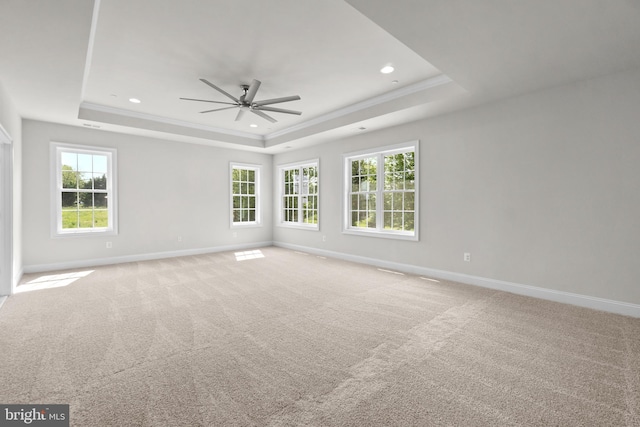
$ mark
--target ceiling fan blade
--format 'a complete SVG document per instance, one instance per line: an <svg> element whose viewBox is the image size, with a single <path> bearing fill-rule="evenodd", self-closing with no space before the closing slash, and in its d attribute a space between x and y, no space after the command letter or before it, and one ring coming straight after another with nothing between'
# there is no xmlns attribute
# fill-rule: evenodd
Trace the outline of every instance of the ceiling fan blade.
<svg viewBox="0 0 640 427"><path fill-rule="evenodd" d="M245 110L244 108L240 108L237 115L235 119L235 121L240 121L242 118L245 112Z"/></svg>
<svg viewBox="0 0 640 427"><path fill-rule="evenodd" d="M239 103L239 100L228 93L205 79L201 78L200 80L204 83L218 91L232 100L237 103Z"/></svg>
<svg viewBox="0 0 640 427"><path fill-rule="evenodd" d="M259 110L251 109L250 111L259 116L271 122L271 123L275 123L278 121Z"/></svg>
<svg viewBox="0 0 640 427"><path fill-rule="evenodd" d="M258 101L251 103L255 106L260 106L278 103L292 101L301 99L300 97L296 95L297 96L291 96L279 98L265 100L261 101Z"/></svg>
<svg viewBox="0 0 640 427"><path fill-rule="evenodd" d="M199 112L201 113L207 113L212 112L225 110L234 108L238 108L235 105L230 107L225 107L217 109L207 110Z"/></svg>
<svg viewBox="0 0 640 427"><path fill-rule="evenodd" d="M237 104L227 102L215 101L211 100L207 100L188 98L182 98L178 98L182 100L195 101L204 102L215 103L232 105L236 105Z"/></svg>
<svg viewBox="0 0 640 427"><path fill-rule="evenodd" d="M250 86L249 87L246 95L244 99L246 103L251 104L261 84L261 82L255 79L253 79Z"/></svg>
<svg viewBox="0 0 640 427"><path fill-rule="evenodd" d="M262 106L258 106L260 107L255 107L255 109L266 111L276 112L283 113L299 115L303 114L301 113L303 112L293 110L283 109L272 107Z"/></svg>

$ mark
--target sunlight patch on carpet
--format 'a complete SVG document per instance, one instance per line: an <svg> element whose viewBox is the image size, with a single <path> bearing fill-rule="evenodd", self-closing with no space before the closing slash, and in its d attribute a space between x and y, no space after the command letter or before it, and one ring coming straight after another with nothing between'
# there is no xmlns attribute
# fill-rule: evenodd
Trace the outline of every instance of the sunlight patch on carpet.
<svg viewBox="0 0 640 427"><path fill-rule="evenodd" d="M94 272L94 270L85 270L87 271L82 271L41 276L17 287L15 292L20 293L46 289L49 289L67 286L81 278L85 277Z"/></svg>
<svg viewBox="0 0 640 427"><path fill-rule="evenodd" d="M377 270L382 272L389 273L397 275L402 275L404 276L406 274L399 272L390 270L379 268Z"/></svg>
<svg viewBox="0 0 640 427"><path fill-rule="evenodd" d="M250 251L235 252L236 261L243 261L253 259L263 258L265 257L263 253L259 250L248 250Z"/></svg>

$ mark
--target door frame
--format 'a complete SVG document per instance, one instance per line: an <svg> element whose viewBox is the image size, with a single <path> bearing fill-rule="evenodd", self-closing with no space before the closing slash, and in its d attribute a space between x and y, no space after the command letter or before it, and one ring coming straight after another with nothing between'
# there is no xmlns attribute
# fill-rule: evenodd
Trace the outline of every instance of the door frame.
<svg viewBox="0 0 640 427"><path fill-rule="evenodd" d="M14 291L13 274L13 169L13 151L12 138L0 123L0 296L12 295Z"/></svg>

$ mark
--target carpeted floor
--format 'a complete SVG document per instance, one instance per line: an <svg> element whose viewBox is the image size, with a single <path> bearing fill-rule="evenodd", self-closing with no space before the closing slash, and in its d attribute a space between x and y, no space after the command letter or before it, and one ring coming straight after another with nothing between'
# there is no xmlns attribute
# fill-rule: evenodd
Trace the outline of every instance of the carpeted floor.
<svg viewBox="0 0 640 427"><path fill-rule="evenodd" d="M486 289L380 270L372 267L270 247L238 256L231 252L109 266L53 274L25 275L21 292L6 300L0 311L0 403L69 403L72 426L640 426L640 320Z"/></svg>

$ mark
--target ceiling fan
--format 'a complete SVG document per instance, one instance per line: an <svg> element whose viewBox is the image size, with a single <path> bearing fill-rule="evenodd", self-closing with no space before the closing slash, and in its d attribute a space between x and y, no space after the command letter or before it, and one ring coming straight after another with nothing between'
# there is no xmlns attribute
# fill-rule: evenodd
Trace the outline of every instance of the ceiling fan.
<svg viewBox="0 0 640 427"><path fill-rule="evenodd" d="M265 113L265 111L299 115L303 114L299 111L270 107L269 105L297 100L301 99L298 95L259 101L253 101L261 84L259 80L253 79L250 85L240 85L244 93L238 99L205 79L202 78L199 80L206 84L224 95L234 102L226 102L188 98L179 98L183 100L224 104L231 105L226 107L202 111L199 113L206 113L225 110L235 108L239 108L235 121L240 121L245 112L249 111L273 123L278 121Z"/></svg>

